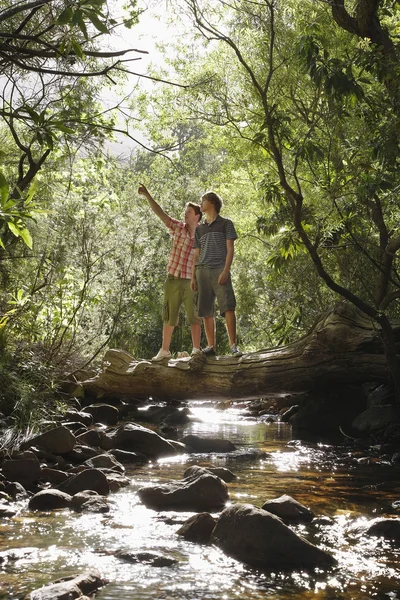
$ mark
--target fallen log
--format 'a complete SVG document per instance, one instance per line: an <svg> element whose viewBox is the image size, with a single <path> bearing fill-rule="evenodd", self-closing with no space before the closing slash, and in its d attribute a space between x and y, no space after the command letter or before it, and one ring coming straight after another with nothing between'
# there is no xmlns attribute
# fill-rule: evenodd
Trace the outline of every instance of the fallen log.
<svg viewBox="0 0 400 600"><path fill-rule="evenodd" d="M227 356L206 357L202 355L156 363L142 359L138 360L123 350L112 349L105 354L103 370L94 378L81 382L86 396L102 399L112 398L127 399L131 398L178 399L244 399L261 397L271 393L310 390L318 387L344 383L385 382L389 380L388 370L377 325L351 305L342 302L327 314L301 339L285 346L244 354L240 359ZM400 322L394 325L398 350L400 354Z"/></svg>

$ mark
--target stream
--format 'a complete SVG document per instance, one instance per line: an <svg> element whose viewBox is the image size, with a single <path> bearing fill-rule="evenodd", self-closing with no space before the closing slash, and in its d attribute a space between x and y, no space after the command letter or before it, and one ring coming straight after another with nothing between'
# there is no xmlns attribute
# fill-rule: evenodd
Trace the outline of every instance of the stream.
<svg viewBox="0 0 400 600"><path fill-rule="evenodd" d="M294 439L290 425L260 421L248 416L239 407L219 411L206 403L194 402L189 405L196 419L180 429L180 434L229 439L237 446L237 452L221 455L186 455L133 467L125 465L131 484L110 495L110 512L106 514L74 513L67 510L39 513L28 512L26 500L19 503L21 510L13 519L0 519L0 551L14 549L16 559L0 566L0 598L20 600L30 591L61 577L95 568L110 582L95 595L96 600L280 600L317 598L322 600L400 599L400 544L382 538L361 536L354 531L357 526L378 516L397 517L398 513L392 503L400 500L399 466L394 466L372 449L360 450L342 440L336 444L309 442ZM339 565L331 569L309 572L262 572L248 567L228 557L216 547L188 542L175 534L181 524L194 513L174 512L155 512L140 503L136 492L140 487L181 478L185 469L192 464L225 467L234 472L238 479L228 484L231 503L243 502L261 506L265 501L287 494L308 507L320 518L311 524L292 527L296 532L335 556ZM117 558L112 553L119 550L160 552L179 561L170 567L156 567L143 563L130 564Z"/></svg>

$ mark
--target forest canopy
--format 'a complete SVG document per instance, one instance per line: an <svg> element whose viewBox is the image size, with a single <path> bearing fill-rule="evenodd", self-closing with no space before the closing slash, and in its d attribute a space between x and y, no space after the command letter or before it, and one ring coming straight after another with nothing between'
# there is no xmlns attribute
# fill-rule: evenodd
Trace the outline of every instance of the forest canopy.
<svg viewBox="0 0 400 600"><path fill-rule="evenodd" d="M0 48L3 91L0 112L0 241L0 344L2 349L0 411L22 418L27 408L41 411L41 399L52 397L66 376L95 366L107 347L119 347L145 359L153 355L160 343L162 294L170 237L137 194L138 183L143 181L168 214L179 218L187 201L197 201L203 192L212 188L224 198L224 215L233 219L239 234L232 273L237 299L239 342L248 351L283 344L303 336L319 315L341 297L351 302L382 327L384 348L393 373L399 371L389 321L399 316L400 283L397 260L400 246L399 171L399 45L400 7L396 1L260 1L178 0L169 6L165 16L180 34L161 49L163 63L150 65L145 84L135 79L129 99L124 96L123 79L131 68L124 60L138 57L104 50L117 21L113 13L117 5L100 0L0 2ZM137 141L128 157L109 154L112 131L132 131L133 122ZM190 336L183 317L173 339L173 351L188 349ZM103 109L102 98L106 85L122 94L113 111ZM140 20L141 7L133 3L122 20L129 26ZM220 353L225 351L225 336L218 335Z"/></svg>

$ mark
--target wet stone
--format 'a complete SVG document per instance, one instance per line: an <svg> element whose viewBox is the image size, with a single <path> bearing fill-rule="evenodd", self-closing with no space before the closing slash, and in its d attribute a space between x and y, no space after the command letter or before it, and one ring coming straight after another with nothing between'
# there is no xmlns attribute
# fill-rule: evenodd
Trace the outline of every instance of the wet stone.
<svg viewBox="0 0 400 600"><path fill-rule="evenodd" d="M120 559L131 563L145 563L150 565L154 567L168 567L176 564L179 562L177 559L164 555L160 553L152 552L134 552L124 551L120 550L115 553L115 556Z"/></svg>

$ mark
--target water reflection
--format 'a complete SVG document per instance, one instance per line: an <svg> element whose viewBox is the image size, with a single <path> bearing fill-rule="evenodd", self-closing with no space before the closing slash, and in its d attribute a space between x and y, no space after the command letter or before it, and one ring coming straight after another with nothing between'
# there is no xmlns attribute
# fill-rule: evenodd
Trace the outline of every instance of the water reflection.
<svg viewBox="0 0 400 600"><path fill-rule="evenodd" d="M352 449L320 444L289 443L292 434L289 425L254 421L236 410L217 411L197 402L193 409L195 420L183 428L182 433L230 439L239 448L236 452L224 455L186 455L130 469L131 485L110 496L110 513L106 515L90 514L74 514L66 511L32 514L23 509L17 518L0 521L0 550L28 546L24 558L4 563L0 572L0 598L16 599L42 584L87 568L96 568L111 582L96 596L96 600L233 600L245 598L249 600L284 600L316 598L326 600L398 599L397 584L400 573L400 550L394 543L355 535L355 527L379 514L383 514L399 496L396 471L387 464L359 464ZM193 513L157 512L146 508L138 501L137 490L142 486L181 478L184 471L191 464L229 467L238 477L229 486L231 502L250 502L260 507L268 499L287 493L309 507L321 518L308 526L298 526L294 529L311 542L335 555L340 566L327 572L263 573L245 566L226 556L216 548L188 542L176 535L177 528ZM130 564L116 558L113 552L119 550L160 552L178 560L174 566L157 568L144 563Z"/></svg>

